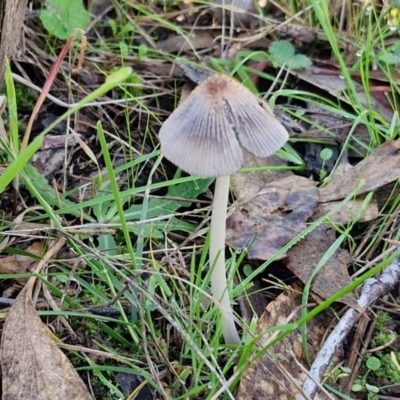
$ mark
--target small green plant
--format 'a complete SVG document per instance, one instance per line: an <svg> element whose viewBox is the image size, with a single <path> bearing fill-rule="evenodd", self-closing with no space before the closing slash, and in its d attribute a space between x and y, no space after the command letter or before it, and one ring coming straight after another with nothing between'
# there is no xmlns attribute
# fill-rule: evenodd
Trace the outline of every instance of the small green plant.
<svg viewBox="0 0 400 400"><path fill-rule="evenodd" d="M353 384L352 389L353 392L360 392L364 390L367 391L368 396L368 400L373 400L377 399L376 394L379 393L379 387L367 383L368 375L372 372L377 372L381 367L381 362L379 358L372 356L367 359L366 364L367 371L359 382Z"/></svg>
<svg viewBox="0 0 400 400"><path fill-rule="evenodd" d="M156 219L147 223L143 233L145 237L151 237L154 239L159 239L163 238L162 231L182 231L192 233L196 226L188 222L182 221L175 217L170 216L181 207L188 207L197 196L205 192L212 181L211 179L198 179L186 182L183 182L169 188L166 196L169 200L162 198L152 198L148 201L145 219ZM120 223L120 219L114 199L107 200L103 200L106 193L110 193L112 189L109 182L105 182L99 189L96 197L98 201L93 207L93 212L98 222L113 223ZM141 221L143 212L143 204L133 204L124 211L126 221ZM139 225L134 225L130 228L136 235L140 230ZM125 196L121 199L124 205L130 201L129 196ZM161 218L165 215L165 219Z"/></svg>
<svg viewBox="0 0 400 400"><path fill-rule="evenodd" d="M392 340L393 334L391 331L386 328L387 324L392 320L391 316L386 312L380 312L376 318L376 322L374 334L370 346L373 348L377 347L384 346L390 341Z"/></svg>
<svg viewBox="0 0 400 400"><path fill-rule="evenodd" d="M299 69L303 69L308 67L312 64L310 58L302 54L295 54L295 47L289 42L284 40L282 41L276 41L272 43L269 47L269 53L272 61L280 66L284 65L288 67L293 70Z"/></svg>
<svg viewBox="0 0 400 400"><path fill-rule="evenodd" d="M46 9L41 9L40 18L45 28L51 34L55 36L59 39L64 40L71 36L71 35L75 29L80 29L85 30L90 22L90 15L83 6L82 0L46 0Z"/></svg>
<svg viewBox="0 0 400 400"><path fill-rule="evenodd" d="M397 362L397 357L399 357L399 353L393 353L395 352L387 353L383 354L383 352L378 352L377 354L381 362L381 368L375 372L376 376L382 378L385 382L389 382L393 384L400 382L400 372L395 363L395 359Z"/></svg>
<svg viewBox="0 0 400 400"><path fill-rule="evenodd" d="M337 366L329 372L325 374L325 377L329 379L331 381L335 383L340 379L346 377L351 373L351 369L347 367L343 366Z"/></svg>
<svg viewBox="0 0 400 400"><path fill-rule="evenodd" d="M321 180L323 180L327 175L328 174L326 170L325 169L325 165L327 161L331 159L333 154L332 150L328 148L324 148L320 153L320 157L322 160L322 165L320 173Z"/></svg>

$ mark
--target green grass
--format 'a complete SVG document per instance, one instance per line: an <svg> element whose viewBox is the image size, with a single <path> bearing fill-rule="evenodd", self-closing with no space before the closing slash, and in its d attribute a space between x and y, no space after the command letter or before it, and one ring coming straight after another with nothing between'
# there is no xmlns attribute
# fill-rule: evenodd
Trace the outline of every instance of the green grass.
<svg viewBox="0 0 400 400"><path fill-rule="evenodd" d="M124 397L116 377L119 372L141 376L160 398L181 399L211 399L220 394L226 399L231 398L240 378L254 361L269 349L259 347L254 336L256 319L246 323L237 314L242 326L243 344L234 348L222 343L219 311L209 295L208 235L205 229L208 225L212 180L183 176L162 161L155 135L169 111L178 104L181 85L142 71L99 87L62 116L62 120L84 113L83 103L111 99L111 88L125 101L118 106L107 108L109 115L94 126L101 150L101 160L88 148L85 152L99 173L86 185L90 194L78 202L71 199L79 189L58 192L27 163L38 150L44 137L56 124L51 125L20 152L21 135L17 116L18 106L11 75L7 74L8 118L8 138L0 137L2 158L9 165L0 178L0 191L5 191L19 176L19 183L39 208L25 215L24 223L45 223L33 234L38 238L65 235L72 257L55 260L45 282L55 299L62 299L62 312L40 311L46 317L66 316L75 330L82 333L90 345L107 354L109 358L92 359L85 352L71 351L70 358L79 371L99 392L99 398ZM268 102L300 121L311 122L306 113L299 112L295 105L307 103L346 119L352 125L334 169L319 185L326 185L348 150L353 150L360 144L364 154L369 154L384 141L399 138L398 113L394 112L392 121L385 120L373 107L370 76L372 65L385 76L391 89L389 100L395 107L399 89L397 80L391 76L392 66L382 56L393 51L393 30L379 10L347 6L349 23L340 30L340 11L334 14L325 1L292 0L282 5L287 19L299 12L296 22L317 30L319 38L331 49L330 61L336 64L346 86L345 102L324 94L297 89L293 79L282 70L280 74L261 72L248 65L252 61L271 61L266 50L240 50L233 60L210 59L211 69L236 76L253 91L257 90L250 78L253 73L274 85L275 91L268 96ZM155 43L163 29L190 38L190 26L178 24L162 12L177 10L167 4L152 12L143 4L119 1L113 19L103 23L111 32L110 36L90 39L87 50L92 55L102 54L114 59L118 65L129 65L132 60L139 61L187 59L187 55L168 54L148 45L137 44L143 37L142 23L154 26L147 34ZM247 262L245 251L239 254L233 251L226 262L231 284L231 298L237 299L250 289L256 276L265 271L282 254L322 223L330 223L329 214L312 223L270 260L253 265L247 276L240 271ZM279 331L275 343L300 327L307 342L307 322L385 266L389 258L362 274L350 285L314 308L304 307L300 321L270 329ZM378 245L385 249L379 240L387 230L398 207L399 198L395 193L381 209L380 220L372 228L368 244L358 252L356 266L362 268L371 249ZM320 268L335 249L348 243L348 248L355 250L362 239L354 235L356 222L343 227L330 224L337 232L336 242L321 260ZM277 154L292 164L281 169L302 170L306 163L294 148L295 143L320 141L312 138L295 138ZM111 304L119 311L120 316L110 317L91 314L91 307ZM384 378L396 380L398 371L385 353L380 355L382 364L391 367L383 371ZM59 43L51 37L45 37L46 53L57 55ZM112 141L118 143L124 161L116 166L113 152L108 145ZM361 142L353 135L359 125L365 125L370 143ZM67 73L60 78L73 99L78 94ZM376 345L387 339L384 329L379 328L375 337ZM355 73L359 75L364 95L363 101L353 79ZM2 219L0 232L9 232L14 223ZM303 305L309 302L311 280L303 292ZM95 65L106 77L110 72L108 63ZM356 195L356 190L336 206L338 210ZM77 59L78 43L72 49L72 60ZM316 125L312 128L329 133L327 128ZM233 283L233 276L242 278L239 286ZM202 59L194 51L190 61ZM110 123L112 112L119 115ZM364 225L363 236L370 229ZM5 252L12 252L15 247L11 246Z"/></svg>

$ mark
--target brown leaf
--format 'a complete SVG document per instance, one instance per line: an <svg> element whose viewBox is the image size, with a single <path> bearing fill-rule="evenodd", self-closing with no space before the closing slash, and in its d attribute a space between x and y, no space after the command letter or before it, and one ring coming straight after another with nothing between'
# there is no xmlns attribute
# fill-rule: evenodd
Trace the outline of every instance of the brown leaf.
<svg viewBox="0 0 400 400"><path fill-rule="evenodd" d="M293 400L298 398L301 393L299 389L307 376L305 372L308 364L304 357L300 332L296 330L277 343L262 356L252 364L242 379L235 400L259 399L268 400ZM259 334L268 328L278 325L283 325L299 318L299 307L301 303L301 293L290 288L268 305L257 326L256 333ZM320 343L331 317L330 312L326 311L307 323L307 342L311 361L318 352ZM276 333L263 334L258 343L259 347L265 347ZM317 400L333 399L320 392L313 399Z"/></svg>
<svg viewBox="0 0 400 400"><path fill-rule="evenodd" d="M337 170L327 185L320 190L320 202L326 202L345 198L349 194L355 189L361 180L364 180L364 184L360 189L357 194L363 194L377 189L397 179L400 175L400 139L393 141L387 141L379 147L360 163L355 166Z"/></svg>
<svg viewBox="0 0 400 400"><path fill-rule="evenodd" d="M264 186L275 181L277 181L293 175L294 174L290 171L265 170L267 171L261 171L250 173L235 173L233 176L231 185L236 199L240 203L247 202L253 197L260 194ZM262 167L267 165L270 166L286 166L286 162L277 156L272 156L264 158L257 157L245 150L243 150L243 154L244 160L243 165L246 167Z"/></svg>
<svg viewBox="0 0 400 400"><path fill-rule="evenodd" d="M16 254L0 258L0 274L17 274L26 273L32 263L37 260L33 258L25 255ZM42 252L42 246L41 242L35 242L25 250L27 252L37 256L40 256Z"/></svg>
<svg viewBox="0 0 400 400"><path fill-rule="evenodd" d="M335 240L335 231L325 224L317 227L295 246L288 251L289 262L286 266L305 284L312 275L317 265ZM351 283L347 268L347 263L351 260L347 250L338 249L330 258L317 274L312 283L312 290L324 299L329 297L336 293L345 286ZM357 304L354 298L349 294L340 299L340 301L353 307L357 308Z"/></svg>
<svg viewBox="0 0 400 400"><path fill-rule="evenodd" d="M348 97L345 95L347 88L345 80L340 77L340 73L338 70L334 70L327 68L320 68L313 66L313 67L301 70L289 71L293 74L306 82L315 86L320 90L324 90L334 97L341 100L346 103L350 103ZM364 93L364 89L362 85L356 81L352 81L360 101L368 109L373 109L378 113L388 122L392 121L393 117L393 113L392 109L387 107L369 95L368 98Z"/></svg>
<svg viewBox="0 0 400 400"><path fill-rule="evenodd" d="M328 217L336 224L341 224L345 225L354 220L357 215L359 215L360 211L363 206L364 200L363 195L357 198L352 200L341 206L339 210L332 214ZM365 208L362 213L357 220L359 222L366 222L375 220L378 216L379 211L378 207L378 203L376 199L372 199L369 203ZM316 220L324 215L328 213L340 203L340 201L333 201L326 203L319 203L313 214L313 220Z"/></svg>
<svg viewBox="0 0 400 400"><path fill-rule="evenodd" d="M261 194L255 195L228 218L227 223L226 240L228 244L236 249L242 249L249 246L248 254L250 259L267 260L297 235L307 227L305 223L312 213L318 201L318 190L309 179L290 175L277 181L265 184L260 179L258 187Z"/></svg>
<svg viewBox="0 0 400 400"><path fill-rule="evenodd" d="M185 36L180 35L170 36L165 40L156 42L157 48L164 51L169 52L179 52L204 48L211 49L213 46L214 37L209 32L205 31L199 31L193 33L189 38Z"/></svg>
<svg viewBox="0 0 400 400"><path fill-rule="evenodd" d="M58 347L36 313L32 300L32 289L36 278L30 279L15 301L9 312L3 331L1 345L1 366L3 379L2 400L17 400L21 399L40 400L69 399L90 400L91 397L85 385L67 358Z"/></svg>

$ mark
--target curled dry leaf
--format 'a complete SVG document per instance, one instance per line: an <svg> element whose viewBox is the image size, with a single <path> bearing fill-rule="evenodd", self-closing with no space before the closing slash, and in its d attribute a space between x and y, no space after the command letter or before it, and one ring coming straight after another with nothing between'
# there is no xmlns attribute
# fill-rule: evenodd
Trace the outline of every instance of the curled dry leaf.
<svg viewBox="0 0 400 400"><path fill-rule="evenodd" d="M278 24L275 30L279 33L280 37L288 37L300 42L307 43L315 43L318 37L317 32L311 28L303 25L289 24Z"/></svg>
<svg viewBox="0 0 400 400"><path fill-rule="evenodd" d="M349 99L345 94L348 88L345 80L340 77L339 69L334 70L332 74L332 68L322 68L313 67L294 71L290 70L291 73L309 84L313 85L319 89L327 92L334 97L341 100L345 103L349 103ZM383 117L389 124L393 118L393 112L391 108L389 108L382 104L375 98L369 95L368 98L364 93L364 89L362 85L356 81L352 81L360 101L368 109L372 108Z"/></svg>
<svg viewBox="0 0 400 400"><path fill-rule="evenodd" d="M280 341L252 364L242 379L235 400L260 399L266 399L293 400L299 398L301 387L307 377L308 363L304 356L300 331L296 330ZM289 288L267 306L257 325L256 335L271 327L286 324L298 319L300 314L301 292L295 288ZM329 311L325 311L307 323L307 336L308 351L312 361L319 350L319 346L332 315ZM276 331L262 336L257 344L261 347L265 347L276 335ZM318 400L335 399L320 391L313 399ZM334 359L333 366L338 361ZM335 357L339 357L339 352Z"/></svg>
<svg viewBox="0 0 400 400"><path fill-rule="evenodd" d="M337 170L332 177L327 186L320 190L320 202L326 202L345 198L349 194L355 189L362 179L365 183L360 189L358 194L366 193L377 189L385 185L398 179L400 175L400 139L393 141L387 141L379 147L360 163L353 167L342 168Z"/></svg>
<svg viewBox="0 0 400 400"><path fill-rule="evenodd" d="M10 310L3 331L1 345L2 395L2 400L17 400L21 399L42 400L71 399L88 400L92 399L85 385L67 358L58 347L36 313L32 300L32 290L36 278L31 278L18 296Z"/></svg>

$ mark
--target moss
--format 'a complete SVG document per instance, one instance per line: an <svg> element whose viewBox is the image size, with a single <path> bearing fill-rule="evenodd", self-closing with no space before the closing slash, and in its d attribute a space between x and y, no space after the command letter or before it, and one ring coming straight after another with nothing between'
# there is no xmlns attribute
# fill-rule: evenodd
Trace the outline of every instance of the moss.
<svg viewBox="0 0 400 400"><path fill-rule="evenodd" d="M393 362L389 353L383 354L382 352L378 352L374 355L379 358L381 362L381 367L375 373L376 376L382 378L388 384L399 384L400 380L400 371L398 370ZM400 353L395 353L397 359L400 360Z"/></svg>

